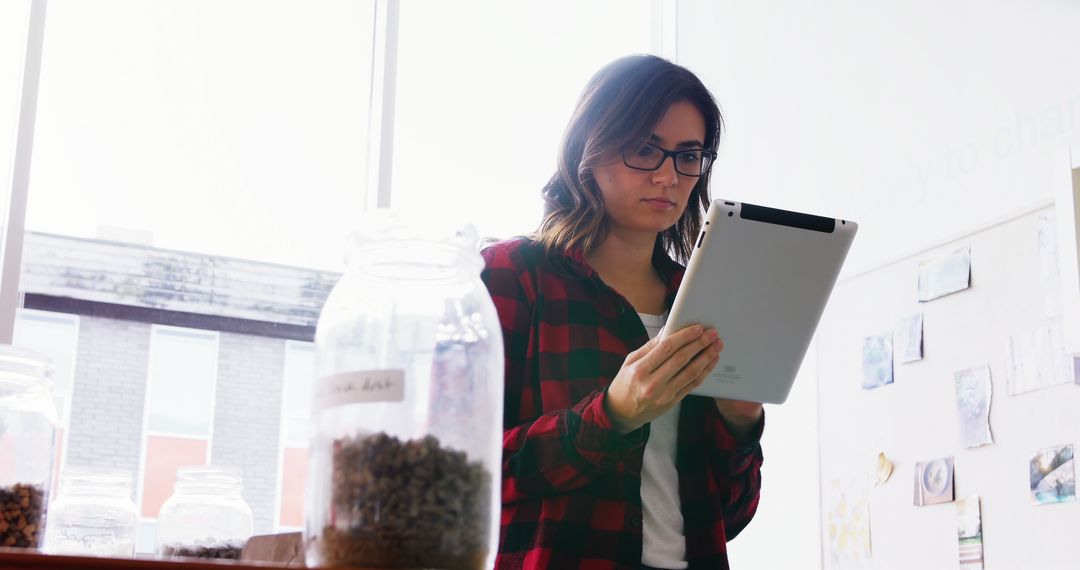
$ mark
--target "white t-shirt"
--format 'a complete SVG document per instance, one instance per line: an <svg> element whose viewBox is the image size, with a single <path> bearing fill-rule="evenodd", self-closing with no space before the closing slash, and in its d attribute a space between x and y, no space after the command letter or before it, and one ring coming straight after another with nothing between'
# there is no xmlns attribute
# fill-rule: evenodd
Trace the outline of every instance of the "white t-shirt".
<svg viewBox="0 0 1080 570"><path fill-rule="evenodd" d="M681 403L651 422L650 434L644 452L641 480L641 494L643 510L643 542L642 563L649 566L674 569L687 569L684 525L678 487L678 475L675 465L678 422ZM666 312L661 316L638 313L651 339L655 337L664 325L668 316Z"/></svg>

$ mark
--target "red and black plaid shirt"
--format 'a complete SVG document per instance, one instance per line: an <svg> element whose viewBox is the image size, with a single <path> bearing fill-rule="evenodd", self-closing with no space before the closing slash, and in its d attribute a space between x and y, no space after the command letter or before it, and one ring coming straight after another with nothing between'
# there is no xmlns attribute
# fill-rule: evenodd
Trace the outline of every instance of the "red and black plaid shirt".
<svg viewBox="0 0 1080 570"><path fill-rule="evenodd" d="M626 356L649 339L636 310L619 294L604 284L579 252L547 260L540 245L520 237L489 246L482 253L486 266L481 274L499 313L505 345L505 414L504 418L501 537L496 569L636 569L641 567L642 543L641 467L649 425L624 436L615 431L603 405L605 390L620 369ZM728 569L726 543L747 525L758 507L762 456L759 441L763 421L750 443L737 443L726 428L712 399L693 396L684 399L679 419L676 463L688 562L691 569ZM671 305L683 274L683 268L658 249L652 262L668 284L667 307Z"/></svg>

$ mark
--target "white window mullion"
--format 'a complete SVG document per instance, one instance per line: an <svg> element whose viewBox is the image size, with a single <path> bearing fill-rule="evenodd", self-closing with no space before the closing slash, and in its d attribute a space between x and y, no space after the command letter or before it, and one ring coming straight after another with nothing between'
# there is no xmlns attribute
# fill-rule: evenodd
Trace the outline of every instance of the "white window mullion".
<svg viewBox="0 0 1080 570"><path fill-rule="evenodd" d="M677 63L677 30L678 26L677 15L677 0L652 0L653 22L651 45L651 53Z"/></svg>
<svg viewBox="0 0 1080 570"><path fill-rule="evenodd" d="M27 201L35 127L47 0L33 0L31 6L21 90L17 135L14 157L12 183L4 216L2 243L2 273L0 277L0 342L10 344L14 335L14 324L19 303L19 286Z"/></svg>
<svg viewBox="0 0 1080 570"><path fill-rule="evenodd" d="M375 10L371 78L371 92L369 101L366 190L365 201L366 209L390 208L394 135L394 121L399 15L399 0L375 0Z"/></svg>

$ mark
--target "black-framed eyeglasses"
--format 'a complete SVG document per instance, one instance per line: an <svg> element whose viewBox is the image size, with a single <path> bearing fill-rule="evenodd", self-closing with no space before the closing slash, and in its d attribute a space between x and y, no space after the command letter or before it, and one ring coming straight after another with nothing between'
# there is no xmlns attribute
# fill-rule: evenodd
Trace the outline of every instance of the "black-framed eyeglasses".
<svg viewBox="0 0 1080 570"><path fill-rule="evenodd" d="M622 152L623 161L625 165L636 170L651 171L659 169L668 157L672 158L676 172L683 175L695 177L704 175L708 172L717 156L715 152L703 149L688 149L668 150L648 142Z"/></svg>

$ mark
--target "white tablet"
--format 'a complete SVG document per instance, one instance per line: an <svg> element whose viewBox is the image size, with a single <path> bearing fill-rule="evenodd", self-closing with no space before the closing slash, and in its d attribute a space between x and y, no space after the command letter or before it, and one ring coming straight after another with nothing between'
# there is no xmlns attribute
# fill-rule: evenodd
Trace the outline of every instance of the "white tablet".
<svg viewBox="0 0 1080 570"><path fill-rule="evenodd" d="M664 336L696 323L715 328L724 344L717 367L693 394L776 404L785 402L858 228L854 222L718 199L712 202L664 330Z"/></svg>

